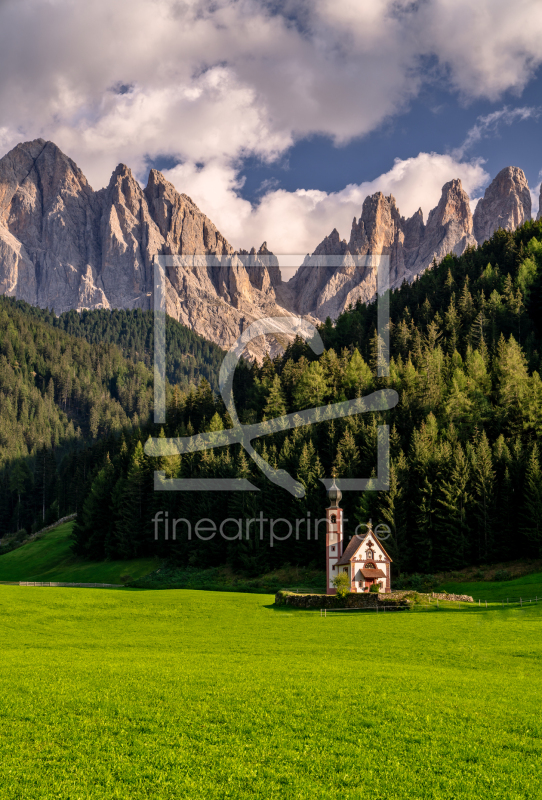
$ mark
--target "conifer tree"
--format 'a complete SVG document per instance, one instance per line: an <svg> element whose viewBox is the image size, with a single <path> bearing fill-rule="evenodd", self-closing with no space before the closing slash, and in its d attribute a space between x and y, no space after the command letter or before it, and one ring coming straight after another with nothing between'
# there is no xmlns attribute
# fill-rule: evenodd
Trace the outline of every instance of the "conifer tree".
<svg viewBox="0 0 542 800"><path fill-rule="evenodd" d="M542 555L542 471L540 465L538 445L533 445L526 470L521 525L521 530L524 536L532 543L533 551L536 555Z"/></svg>
<svg viewBox="0 0 542 800"><path fill-rule="evenodd" d="M296 384L293 391L293 398L296 409L301 410L313 407L321 406L324 402L328 389L321 364L317 361L309 363L303 371Z"/></svg>
<svg viewBox="0 0 542 800"><path fill-rule="evenodd" d="M74 529L74 549L76 553L95 560L100 560L106 557L105 540L110 536L114 521L114 517L111 499L112 494L114 469L108 453L104 465L99 470L91 484L89 491L84 501L82 510Z"/></svg>
<svg viewBox="0 0 542 800"><path fill-rule="evenodd" d="M440 533L439 560L439 567L444 569L448 566L461 567L468 563L470 552L470 535L469 516L471 501L471 471L469 462L459 441L453 449L451 468L449 472L449 478L441 480L440 492L437 499L438 511L436 526Z"/></svg>
<svg viewBox="0 0 542 800"><path fill-rule="evenodd" d="M473 514L479 542L478 555L487 559L494 553L493 534L495 518L495 499L496 483L491 450L485 431L483 431L473 451L472 467L473 475Z"/></svg>
<svg viewBox="0 0 542 800"><path fill-rule="evenodd" d="M267 397L266 403L264 407L264 413L266 418L269 419L284 416L287 412L286 400L283 392L279 375L275 374L272 381Z"/></svg>
<svg viewBox="0 0 542 800"><path fill-rule="evenodd" d="M146 514L150 485L150 470L140 441L138 440L131 458L130 464L119 503L120 507L120 519L118 525L118 549L124 558L134 558L148 552L150 540L152 536L150 517Z"/></svg>

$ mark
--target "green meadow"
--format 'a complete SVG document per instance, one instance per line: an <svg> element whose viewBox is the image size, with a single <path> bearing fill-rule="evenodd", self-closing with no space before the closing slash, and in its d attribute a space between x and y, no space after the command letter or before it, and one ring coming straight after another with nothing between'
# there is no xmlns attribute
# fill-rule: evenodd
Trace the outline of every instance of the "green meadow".
<svg viewBox="0 0 542 800"><path fill-rule="evenodd" d="M71 551L71 533L74 523L68 522L48 532L41 537L5 554L0 555L0 581L48 581L98 583L122 583L121 577L127 575L134 579L139 578L156 569L159 565L159 560L155 558L144 558L127 561L119 561L89 562L75 556Z"/></svg>
<svg viewBox="0 0 542 800"><path fill-rule="evenodd" d="M142 591L0 586L0 798L25 799L147 798L321 800L353 798L412 799L502 798L513 800L539 798L542 746L541 684L542 604L502 609L498 602L483 608L442 604L399 613L347 612L320 617L319 612L274 609L272 596L180 590Z"/></svg>
<svg viewBox="0 0 542 800"><path fill-rule="evenodd" d="M528 600L542 599L542 573L538 572L520 577L516 579L499 582L495 581L491 582L480 581L463 583L445 583L442 588L447 592L459 594L468 594L476 600L486 601L493 603L505 603L512 600L517 601L521 598Z"/></svg>

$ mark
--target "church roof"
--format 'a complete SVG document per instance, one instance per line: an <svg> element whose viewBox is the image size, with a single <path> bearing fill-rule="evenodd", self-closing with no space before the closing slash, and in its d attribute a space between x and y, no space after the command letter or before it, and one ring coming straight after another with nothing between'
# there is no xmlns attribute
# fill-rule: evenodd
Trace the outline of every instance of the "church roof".
<svg viewBox="0 0 542 800"><path fill-rule="evenodd" d="M376 540L380 549L382 550L384 554L389 560L391 562L392 560L381 542L372 530L368 530L367 533L362 536L355 534L349 542L343 554L337 563L337 566L348 565L351 561L365 540L370 537Z"/></svg>
<svg viewBox="0 0 542 800"><path fill-rule="evenodd" d="M349 542L343 554L337 563L337 565L348 565L362 543L364 539L356 534Z"/></svg>
<svg viewBox="0 0 542 800"><path fill-rule="evenodd" d="M378 569L367 568L363 568L359 570L364 578L385 578L386 576L382 570Z"/></svg>

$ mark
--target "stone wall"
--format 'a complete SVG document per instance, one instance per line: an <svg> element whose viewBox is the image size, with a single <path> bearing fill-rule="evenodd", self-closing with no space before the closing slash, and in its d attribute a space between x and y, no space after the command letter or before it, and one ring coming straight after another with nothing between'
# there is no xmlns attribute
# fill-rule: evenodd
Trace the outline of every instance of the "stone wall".
<svg viewBox="0 0 542 800"><path fill-rule="evenodd" d="M300 594L281 590L275 595L275 603L278 607L286 605L294 607L309 609L332 608L374 608L378 607L395 608L406 608L411 604L407 598L397 598L390 594L378 593L352 594L343 599L336 595L318 594Z"/></svg>
<svg viewBox="0 0 542 800"><path fill-rule="evenodd" d="M437 593L433 592L430 596L434 599L462 602L474 602L472 596L443 593Z"/></svg>
<svg viewBox="0 0 542 800"><path fill-rule="evenodd" d="M280 590L275 597L275 606L288 606L308 609L333 608L371 608L382 607L400 609L410 607L414 602L415 596L418 600L425 601L437 600L460 602L473 602L472 596L441 593L426 594L405 590L387 593L378 593L351 594L342 599L335 595L319 594L303 594Z"/></svg>

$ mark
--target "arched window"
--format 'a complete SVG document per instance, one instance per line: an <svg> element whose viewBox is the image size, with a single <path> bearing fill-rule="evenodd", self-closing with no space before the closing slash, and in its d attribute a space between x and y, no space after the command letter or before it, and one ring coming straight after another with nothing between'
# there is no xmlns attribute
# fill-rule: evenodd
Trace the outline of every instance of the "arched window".
<svg viewBox="0 0 542 800"><path fill-rule="evenodd" d="M368 549L366 552L366 558L368 559L372 559L374 556L372 550Z"/></svg>
<svg viewBox="0 0 542 800"><path fill-rule="evenodd" d="M368 562L370 563L365 563L364 568L367 569L374 569L376 568L374 563Z"/></svg>
<svg viewBox="0 0 542 800"><path fill-rule="evenodd" d="M332 514L330 518L330 522L333 524L336 524L336 515L334 514Z"/></svg>

